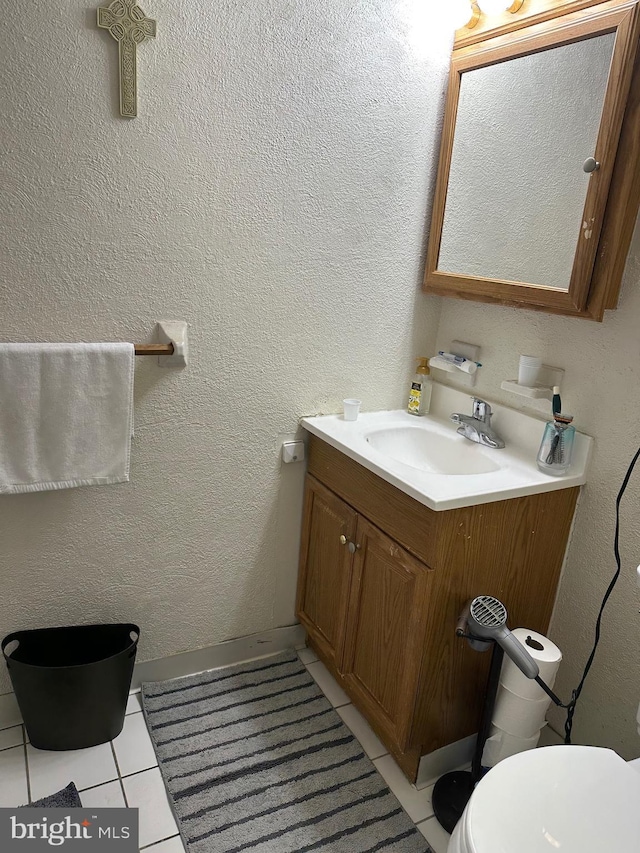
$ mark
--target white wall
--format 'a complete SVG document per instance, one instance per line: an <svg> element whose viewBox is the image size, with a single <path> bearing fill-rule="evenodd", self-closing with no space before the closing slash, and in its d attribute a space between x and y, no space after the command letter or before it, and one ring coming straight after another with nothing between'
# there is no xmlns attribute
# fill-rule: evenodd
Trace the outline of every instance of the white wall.
<svg viewBox="0 0 640 853"><path fill-rule="evenodd" d="M576 427L595 437L595 452L587 486L583 487L565 569L549 634L565 653L556 687L566 702L577 684L593 642L595 621L602 597L615 569L613 550L616 496L628 465L640 443L638 396L640 378L640 230L638 226L627 264L621 301L617 311L608 312L602 324L517 309L444 299L438 333L438 349L447 348L453 338L481 344L482 367L474 393L517 408L522 399L500 389L501 380L516 378L519 353L540 355L546 363L566 369L562 392L563 410L574 414ZM628 758L640 756L640 743L635 720L640 694L640 593L635 584L635 568L640 559L640 464L626 494L621 512L621 548L624 570L604 616L601 645L575 714L574 741L612 747ZM565 716L557 710L552 715L553 727L562 732ZM550 403L540 407L548 411Z"/></svg>
<svg viewBox="0 0 640 853"><path fill-rule="evenodd" d="M76 0L54 7L44 0L5 4L0 35L0 190L0 340L149 340L156 318L185 319L191 324L191 364L185 373L162 372L150 359L136 365L136 432L130 485L3 497L0 515L0 631L74 622L131 619L142 624L141 659L154 658L293 622L302 467L278 467L278 435L294 432L301 414L336 411L343 396L361 395L365 408L399 407L405 400L413 357L432 348L439 302L420 295L421 253L433 179L452 30L437 0L362 0L356 5L339 1L269 0L253 3L171 0L142 3L147 14L158 18L158 39L139 47L139 117L131 122L117 116L117 44L95 27L95 10ZM10 687L2 671L0 693Z"/></svg>

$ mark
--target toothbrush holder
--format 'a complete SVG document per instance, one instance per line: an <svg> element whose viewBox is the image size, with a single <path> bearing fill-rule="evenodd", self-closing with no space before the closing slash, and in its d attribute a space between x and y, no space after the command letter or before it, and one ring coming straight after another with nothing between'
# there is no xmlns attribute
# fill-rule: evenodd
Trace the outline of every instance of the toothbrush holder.
<svg viewBox="0 0 640 853"><path fill-rule="evenodd" d="M566 473L570 467L572 459L573 444L575 435L575 428L569 423L556 421L546 423L537 458L537 464L540 471L553 476L560 476Z"/></svg>

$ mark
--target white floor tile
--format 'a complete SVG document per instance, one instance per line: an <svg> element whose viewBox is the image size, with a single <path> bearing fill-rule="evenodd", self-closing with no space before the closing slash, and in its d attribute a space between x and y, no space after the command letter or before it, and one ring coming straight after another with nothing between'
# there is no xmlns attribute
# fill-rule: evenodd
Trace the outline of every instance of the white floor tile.
<svg viewBox="0 0 640 853"><path fill-rule="evenodd" d="M126 777L123 781L127 799L130 807L139 808L140 831L139 846L143 847L171 837L177 834L178 830L167 796L164 784L159 769L155 768L135 775Z"/></svg>
<svg viewBox="0 0 640 853"><path fill-rule="evenodd" d="M0 750L24 744L24 739L22 726L16 726L6 729L0 730Z"/></svg>
<svg viewBox="0 0 640 853"><path fill-rule="evenodd" d="M298 650L298 655L300 659L303 664L307 665L314 662L318 660L316 653L311 649L306 647Z"/></svg>
<svg viewBox="0 0 640 853"><path fill-rule="evenodd" d="M431 818L418 824L417 828L425 838L435 853L446 853L451 835L444 830L435 817Z"/></svg>
<svg viewBox="0 0 640 853"><path fill-rule="evenodd" d="M185 849L180 836L175 836L175 837L151 846L151 847L146 848L145 853L171 853L185 853Z"/></svg>
<svg viewBox="0 0 640 853"><path fill-rule="evenodd" d="M129 696L126 708L126 715L139 712L142 710L141 697L141 692L136 692L138 693L133 693Z"/></svg>
<svg viewBox="0 0 640 853"><path fill-rule="evenodd" d="M110 808L125 807L126 805L120 782L121 781L117 780L83 791L80 795L83 806L87 808Z"/></svg>
<svg viewBox="0 0 640 853"><path fill-rule="evenodd" d="M158 763L143 715L139 713L126 716L124 727L121 733L113 742L120 773L123 777L137 772L155 767Z"/></svg>
<svg viewBox="0 0 640 853"><path fill-rule="evenodd" d="M0 807L13 807L28 804L27 778L24 746L17 746L0 752Z"/></svg>
<svg viewBox="0 0 640 853"><path fill-rule="evenodd" d="M350 704L339 708L337 712L358 740L368 757L372 759L378 758L388 753L388 750L376 735L362 715L354 705Z"/></svg>
<svg viewBox="0 0 640 853"><path fill-rule="evenodd" d="M317 661L310 664L307 668L309 672L332 705L336 707L350 703L349 697L338 684L322 662Z"/></svg>
<svg viewBox="0 0 640 853"><path fill-rule="evenodd" d="M110 743L105 743L88 749L69 751L47 751L35 749L29 744L27 748L27 752L31 793L34 800L56 793L73 781L79 791L116 779L118 775Z"/></svg>
<svg viewBox="0 0 640 853"><path fill-rule="evenodd" d="M407 812L411 819L416 823L432 816L433 812L431 801L433 786L419 791L410 783L391 755L387 755L373 761L379 771L402 806Z"/></svg>

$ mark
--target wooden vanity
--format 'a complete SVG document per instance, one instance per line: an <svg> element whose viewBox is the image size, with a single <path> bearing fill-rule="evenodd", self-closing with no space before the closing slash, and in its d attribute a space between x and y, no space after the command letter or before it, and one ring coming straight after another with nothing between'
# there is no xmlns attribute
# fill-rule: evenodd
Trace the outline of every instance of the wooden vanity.
<svg viewBox="0 0 640 853"><path fill-rule="evenodd" d="M524 626L543 633L547 632L579 489L575 487L436 513L319 438L310 436L296 614L308 632L308 641L412 781L416 778L420 756L477 732L490 655L476 652L454 634L457 617L467 601L480 593L494 595L507 605L510 627Z"/></svg>

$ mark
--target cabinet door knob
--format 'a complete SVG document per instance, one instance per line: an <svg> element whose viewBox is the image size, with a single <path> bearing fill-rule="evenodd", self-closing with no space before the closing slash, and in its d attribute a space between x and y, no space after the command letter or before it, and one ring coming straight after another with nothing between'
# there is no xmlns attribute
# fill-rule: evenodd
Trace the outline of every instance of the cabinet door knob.
<svg viewBox="0 0 640 853"><path fill-rule="evenodd" d="M583 169L585 173L591 173L598 170L600 168L600 164L595 158L591 157L584 162Z"/></svg>
<svg viewBox="0 0 640 853"><path fill-rule="evenodd" d="M349 542L348 549L351 554L355 553L357 549L358 550L359 550L361 546L352 542Z"/></svg>
<svg viewBox="0 0 640 853"><path fill-rule="evenodd" d="M342 545L346 545L349 540L348 541L348 537L343 534L341 536L340 534L339 540Z"/></svg>

